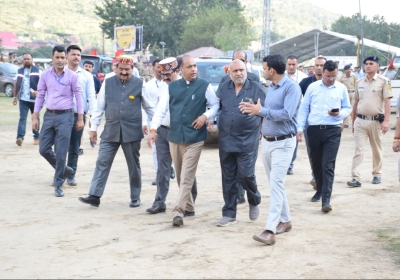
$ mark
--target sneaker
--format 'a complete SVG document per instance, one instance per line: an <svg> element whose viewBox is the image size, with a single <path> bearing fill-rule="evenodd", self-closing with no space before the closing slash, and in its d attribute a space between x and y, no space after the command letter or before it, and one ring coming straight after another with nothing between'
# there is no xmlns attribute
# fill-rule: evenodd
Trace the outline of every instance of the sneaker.
<svg viewBox="0 0 400 280"><path fill-rule="evenodd" d="M237 223L237 222L236 218L226 217L222 217L221 219L217 221L216 225L220 227L224 227Z"/></svg>
<svg viewBox="0 0 400 280"><path fill-rule="evenodd" d="M360 182L353 178L353 179L347 182L347 185L351 187L361 187L362 184Z"/></svg>
<svg viewBox="0 0 400 280"><path fill-rule="evenodd" d="M250 204L249 205L249 217L251 221L255 221L260 215L260 210L258 206L254 206Z"/></svg>
<svg viewBox="0 0 400 280"><path fill-rule="evenodd" d="M372 184L380 184L381 182L381 177L374 176L372 182Z"/></svg>
<svg viewBox="0 0 400 280"><path fill-rule="evenodd" d="M24 139L19 138L16 140L16 144L19 146L22 146L23 140Z"/></svg>

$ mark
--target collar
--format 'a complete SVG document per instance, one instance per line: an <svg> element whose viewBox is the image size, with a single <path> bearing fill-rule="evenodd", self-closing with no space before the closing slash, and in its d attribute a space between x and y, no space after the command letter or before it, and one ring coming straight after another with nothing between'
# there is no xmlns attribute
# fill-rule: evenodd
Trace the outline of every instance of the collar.
<svg viewBox="0 0 400 280"><path fill-rule="evenodd" d="M50 71L55 75L57 75L56 70L55 72L55 68L56 67L52 66ZM64 74L66 69L66 66L64 66L63 70L60 75Z"/></svg>
<svg viewBox="0 0 400 280"><path fill-rule="evenodd" d="M188 81L183 78L182 77L183 82L184 80L187 85L188 85L195 82L197 80L197 76L194 80L190 81Z"/></svg>
<svg viewBox="0 0 400 280"><path fill-rule="evenodd" d="M272 87L278 88L283 86L283 85L287 80L288 79L292 79L287 75L283 75L279 82L277 83L279 84L274 84L273 82L269 85Z"/></svg>
<svg viewBox="0 0 400 280"><path fill-rule="evenodd" d="M79 73L85 71L87 70L83 70L83 67L82 69L79 65L77 69L75 72L75 73Z"/></svg>
<svg viewBox="0 0 400 280"><path fill-rule="evenodd" d="M329 87L327 86L323 83L323 79L321 79L320 82L321 82L320 86L323 86L329 89L330 88L336 88L336 85L337 81L336 81L330 86Z"/></svg>

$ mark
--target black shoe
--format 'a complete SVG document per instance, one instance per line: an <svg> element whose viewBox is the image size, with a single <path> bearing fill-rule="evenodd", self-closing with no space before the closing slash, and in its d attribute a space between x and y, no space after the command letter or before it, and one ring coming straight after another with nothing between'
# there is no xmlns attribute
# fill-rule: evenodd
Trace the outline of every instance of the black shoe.
<svg viewBox="0 0 400 280"><path fill-rule="evenodd" d="M70 186L77 186L77 182L74 178L70 179L68 177L67 181Z"/></svg>
<svg viewBox="0 0 400 280"><path fill-rule="evenodd" d="M171 167L171 173L170 178L173 179L176 177L175 171L174 168Z"/></svg>
<svg viewBox="0 0 400 280"><path fill-rule="evenodd" d="M81 203L89 204L94 207L99 207L100 202L100 198L96 196L90 195L86 197L79 197L79 201L83 202Z"/></svg>
<svg viewBox="0 0 400 280"><path fill-rule="evenodd" d="M152 183L152 185L157 185L157 183L155 179Z"/></svg>
<svg viewBox="0 0 400 280"><path fill-rule="evenodd" d="M287 172L287 175L293 175L293 169L291 168L289 168Z"/></svg>
<svg viewBox="0 0 400 280"><path fill-rule="evenodd" d="M71 176L74 170L70 167L68 166L66 166L64 172L64 179L66 179Z"/></svg>
<svg viewBox="0 0 400 280"><path fill-rule="evenodd" d="M163 206L153 206L150 208L146 209L146 213L147 212L151 214L156 214L161 213L166 211L166 207L165 205Z"/></svg>
<svg viewBox="0 0 400 280"><path fill-rule="evenodd" d="M310 183L313 187L314 190L317 190L317 186L315 178L314 180L313 178L310 182Z"/></svg>
<svg viewBox="0 0 400 280"><path fill-rule="evenodd" d="M350 126L348 124L344 124L344 128L348 128Z"/></svg>
<svg viewBox="0 0 400 280"><path fill-rule="evenodd" d="M352 180L347 182L347 185L351 187L361 187L361 183L357 181L357 180L353 178Z"/></svg>
<svg viewBox="0 0 400 280"><path fill-rule="evenodd" d="M195 212L193 211L194 212L186 211L185 209L184 216L184 217L188 217L195 216Z"/></svg>
<svg viewBox="0 0 400 280"><path fill-rule="evenodd" d="M55 196L58 197L63 197L64 195L64 191L63 193L62 188L61 186L57 187L56 185L55 190Z"/></svg>
<svg viewBox="0 0 400 280"><path fill-rule="evenodd" d="M140 205L140 201L141 203L140 199L135 200L131 201L130 205L128 206L132 208L133 208L141 206Z"/></svg>
<svg viewBox="0 0 400 280"><path fill-rule="evenodd" d="M321 211L325 213L327 213L331 211L332 211L332 207L331 206L327 204L327 205L322 206Z"/></svg>
<svg viewBox="0 0 400 280"><path fill-rule="evenodd" d="M391 130L395 130L396 128L396 126L395 126L391 128Z"/></svg>
<svg viewBox="0 0 400 280"><path fill-rule="evenodd" d="M236 203L237 201L237 204L244 204L246 201L247 200L243 197L239 197L241 198L237 199Z"/></svg>
<svg viewBox="0 0 400 280"><path fill-rule="evenodd" d="M380 184L381 182L381 177L378 177L374 176L372 182L372 184Z"/></svg>
<svg viewBox="0 0 400 280"><path fill-rule="evenodd" d="M316 192L314 196L311 198L311 202L319 202L321 198L321 193Z"/></svg>
<svg viewBox="0 0 400 280"><path fill-rule="evenodd" d="M83 153L83 149L79 149L78 154L78 155L82 155Z"/></svg>
<svg viewBox="0 0 400 280"><path fill-rule="evenodd" d="M182 225L184 224L183 221L182 217L178 216L174 217L173 220L172 225L176 227L184 226Z"/></svg>

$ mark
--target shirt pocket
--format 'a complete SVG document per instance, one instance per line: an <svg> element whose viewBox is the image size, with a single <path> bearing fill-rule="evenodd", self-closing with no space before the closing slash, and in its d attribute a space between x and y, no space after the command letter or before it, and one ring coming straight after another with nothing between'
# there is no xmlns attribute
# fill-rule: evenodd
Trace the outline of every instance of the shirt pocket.
<svg viewBox="0 0 400 280"><path fill-rule="evenodd" d="M341 108L341 97L339 95L335 94L329 94L327 97L327 105L330 109L337 108Z"/></svg>

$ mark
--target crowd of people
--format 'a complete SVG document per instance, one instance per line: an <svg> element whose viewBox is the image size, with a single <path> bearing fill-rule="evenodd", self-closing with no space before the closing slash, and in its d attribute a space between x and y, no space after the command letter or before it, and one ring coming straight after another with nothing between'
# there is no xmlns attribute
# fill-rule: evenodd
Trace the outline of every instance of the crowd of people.
<svg viewBox="0 0 400 280"><path fill-rule="evenodd" d="M225 76L222 80L216 93L209 82L198 77L196 62L192 57L185 55L180 58L171 57L152 61L153 79L140 79L134 69L143 77L144 66L149 63L144 52L138 59L136 67L132 56L122 55L113 60L113 72L108 74L97 91L89 68L94 66L86 62L83 70L80 66L81 54L80 46L72 45L67 48L55 46L52 53L53 66L41 73L32 63L32 54L23 54L23 67L19 69L14 95L14 104L20 103L20 122L18 126L17 145L22 146L28 110L32 111L32 126L35 144L39 144L39 152L55 170L53 183L56 197L64 197L63 184L77 185L78 153L85 121L89 116L90 140L92 147L98 143L98 131L103 115L107 115L102 133L96 165L87 196L78 198L83 203L99 208L116 152L122 146L129 173L130 207L139 207L142 182L140 159L141 140L147 135L147 145L152 148L155 176L153 184L157 186L154 202L145 212L152 214L165 212L170 180L176 177L179 190L172 212L172 226L183 226L185 217L195 216L195 203L197 195L196 173L201 152L214 118L218 115L218 139L224 204L221 217L215 224L221 227L236 224L237 204L245 202L244 196L246 192L249 206L249 219L254 222L260 215L261 195L255 178L255 166L261 141L261 157L269 183L270 195L268 218L262 232L253 236L255 240L271 246L276 242L276 235L290 231L292 227L289 200L285 188L286 176L294 175L298 144L305 140L312 173L311 184L316 191L310 202L321 202L321 211L326 214L333 210L330 199L333 189L335 166L342 131L350 126L354 134L355 148L350 179L347 184L351 187L361 187L362 179L360 171L367 139L373 152L372 184L380 184L383 157L381 139L389 128L391 88L387 78L379 74L379 57L370 55L364 59L365 75L358 79L347 64L340 75L337 63L320 56L315 58L313 72L308 75L299 69L296 55L285 58L278 54L269 55L263 58L263 75L269 82L268 88L261 85L259 77L246 71L247 55L243 50L235 51ZM400 149L400 122L398 122L393 147L396 152ZM46 108L39 133L40 113L45 104Z"/></svg>

